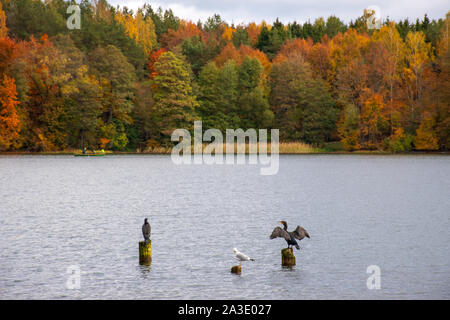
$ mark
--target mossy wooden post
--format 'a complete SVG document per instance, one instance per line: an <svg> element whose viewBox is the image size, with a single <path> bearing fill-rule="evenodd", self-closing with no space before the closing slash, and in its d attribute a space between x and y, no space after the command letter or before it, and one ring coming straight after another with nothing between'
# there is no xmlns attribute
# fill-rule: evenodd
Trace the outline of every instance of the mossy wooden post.
<svg viewBox="0 0 450 320"><path fill-rule="evenodd" d="M241 273L241 265L236 265L238 266L233 266L231 269L231 273L234 273L240 275Z"/></svg>
<svg viewBox="0 0 450 320"><path fill-rule="evenodd" d="M140 241L139 244L139 263L142 264L146 265L150 265L152 261L152 243L150 240L148 244L145 243L145 241Z"/></svg>
<svg viewBox="0 0 450 320"><path fill-rule="evenodd" d="M296 264L296 259L294 255L293 250L292 248L285 248L281 250L282 262L282 266L288 266L286 267L295 266Z"/></svg>

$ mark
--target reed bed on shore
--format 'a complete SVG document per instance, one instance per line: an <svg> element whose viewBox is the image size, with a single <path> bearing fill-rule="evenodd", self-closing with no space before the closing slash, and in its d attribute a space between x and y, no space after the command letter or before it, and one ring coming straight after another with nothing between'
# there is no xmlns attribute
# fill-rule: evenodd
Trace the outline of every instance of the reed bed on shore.
<svg viewBox="0 0 450 320"><path fill-rule="evenodd" d="M322 151L321 149L302 142L280 142L278 148L278 152L281 154L291 154L314 153L318 153ZM245 151L238 150L238 143L230 144L223 143L222 148L222 152L225 153L229 150L233 150L234 154L241 153L250 154L263 152L264 151L259 144L253 144L245 143ZM153 146L155 147L148 148L140 153L161 154L170 154L172 150L172 147L157 146ZM213 146L209 144L202 144L202 153L209 145L210 151ZM272 149L271 143L267 143L267 153L270 154ZM195 152L193 145L191 148L191 153L194 154Z"/></svg>

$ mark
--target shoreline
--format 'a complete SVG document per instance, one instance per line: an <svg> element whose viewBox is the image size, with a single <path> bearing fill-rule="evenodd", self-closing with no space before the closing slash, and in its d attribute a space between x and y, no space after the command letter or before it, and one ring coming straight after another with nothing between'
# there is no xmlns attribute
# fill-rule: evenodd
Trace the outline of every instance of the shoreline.
<svg viewBox="0 0 450 320"><path fill-rule="evenodd" d="M306 152L279 152L279 155L446 155L450 155L450 151L424 151L404 152L392 153L394 152L374 151L369 151L360 150L356 151L328 151ZM0 151L0 156L27 155L54 155L73 156L77 152L71 151L56 151L42 152L20 151ZM108 151L104 156L123 155L170 155L170 152L150 152L116 151L117 152ZM247 155L250 153L246 152L245 154Z"/></svg>

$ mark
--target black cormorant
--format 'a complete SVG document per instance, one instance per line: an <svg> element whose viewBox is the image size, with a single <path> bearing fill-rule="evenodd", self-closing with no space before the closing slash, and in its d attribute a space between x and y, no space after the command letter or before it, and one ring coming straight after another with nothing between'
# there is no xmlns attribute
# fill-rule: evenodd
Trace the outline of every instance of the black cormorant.
<svg viewBox="0 0 450 320"><path fill-rule="evenodd" d="M300 248L296 240L296 239L301 240L305 237L310 238L309 234L308 233L303 227L299 226L297 226L297 227L294 231L290 232L287 231L287 223L284 221L280 221L281 225L282 223L284 227L284 229L283 229L279 227L275 227L270 237L270 239L275 239L273 238L281 237L285 239L288 245L288 249L290 246L294 246L298 249Z"/></svg>
<svg viewBox="0 0 450 320"><path fill-rule="evenodd" d="M150 240L151 227L149 223L147 218L146 217L144 223L142 227L142 231L145 241L146 244L148 244Z"/></svg>

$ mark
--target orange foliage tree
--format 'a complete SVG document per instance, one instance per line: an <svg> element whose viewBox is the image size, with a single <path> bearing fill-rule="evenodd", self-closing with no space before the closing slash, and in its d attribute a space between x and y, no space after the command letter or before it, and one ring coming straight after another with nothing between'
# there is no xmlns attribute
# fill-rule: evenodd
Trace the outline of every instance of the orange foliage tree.
<svg viewBox="0 0 450 320"><path fill-rule="evenodd" d="M167 51L166 49L162 48L152 52L149 57L149 59L147 65L150 79L152 79L158 75L154 65L160 56Z"/></svg>
<svg viewBox="0 0 450 320"><path fill-rule="evenodd" d="M291 41L287 40L277 55L274 59L274 63L280 63L284 61L289 58L295 58L300 55L306 61L309 56L313 47L313 43L312 38L304 39L297 38Z"/></svg>
<svg viewBox="0 0 450 320"><path fill-rule="evenodd" d="M257 49L254 49L249 46L245 45L241 45L238 50L230 41L222 50L219 55L215 58L215 62L217 66L222 66L229 60L233 60L239 65L244 61L245 57L250 56L248 57L256 58L261 64L266 72L269 73L271 68L271 64L265 53Z"/></svg>
<svg viewBox="0 0 450 320"><path fill-rule="evenodd" d="M388 131L388 117L386 113L386 108L383 102L383 97L379 94L369 92L364 93L368 96L363 106L360 118L361 120L361 132L364 137L365 146L370 149L377 148L381 147L380 143L384 134Z"/></svg>
<svg viewBox="0 0 450 320"><path fill-rule="evenodd" d="M252 46L256 46L256 45L258 42L258 38L262 28L262 26L257 24L253 22L252 22L248 24L247 28L246 28L249 39Z"/></svg>
<svg viewBox="0 0 450 320"><path fill-rule="evenodd" d="M364 60L364 56L369 42L369 36L357 33L356 29L349 29L343 34L339 33L334 37L330 43L330 69L328 77L328 82L343 99L357 106L360 111L362 107L361 102L361 95L367 87L367 65Z"/></svg>
<svg viewBox="0 0 450 320"><path fill-rule="evenodd" d="M2 5L0 1L0 38L7 37L7 30L8 32L6 25L6 15L4 11L2 9Z"/></svg>
<svg viewBox="0 0 450 320"><path fill-rule="evenodd" d="M170 50L185 40L194 36L200 36L200 31L196 25L192 21L185 22L187 21L181 20L178 30L169 29L167 33L163 35L161 41L164 46Z"/></svg>
<svg viewBox="0 0 450 320"><path fill-rule="evenodd" d="M20 122L18 114L16 107L19 103L17 99L17 93L16 89L15 80L5 75L0 85L0 150L6 150L18 140L19 136L20 126Z"/></svg>
<svg viewBox="0 0 450 320"><path fill-rule="evenodd" d="M239 49L239 52L241 61L243 61L245 58L247 56L255 58L260 62L267 74L268 73L269 73L272 65L265 53L257 49L254 49L249 46L245 45L241 45Z"/></svg>
<svg viewBox="0 0 450 320"><path fill-rule="evenodd" d="M215 61L216 65L220 66L220 67L224 65L229 59L233 60L237 62L240 60L240 56L238 51L235 47L230 41L221 51L217 57L216 56Z"/></svg>
<svg viewBox="0 0 450 320"><path fill-rule="evenodd" d="M322 78L322 79L327 80L330 68L330 45L329 47L330 42L326 35L322 38L322 41L314 44L310 52L307 60L314 68Z"/></svg>
<svg viewBox="0 0 450 320"><path fill-rule="evenodd" d="M388 25L383 27L377 32L373 36L374 41L380 42L386 50L386 54L376 54L384 66L381 71L380 77L383 81L383 83L389 93L389 102L390 116L391 134L394 130L394 119L395 106L396 104L394 100L396 98L395 91L397 85L400 80L400 72L405 51L404 44L394 23L393 22Z"/></svg>
<svg viewBox="0 0 450 320"><path fill-rule="evenodd" d="M14 41L6 37L2 38L0 38L0 74L4 74L7 70L11 62L14 58L16 51L15 52L16 45Z"/></svg>
<svg viewBox="0 0 450 320"><path fill-rule="evenodd" d="M70 61L56 48L52 44L47 35L43 35L39 41L33 37L27 42L22 42L17 45L17 65L20 70L20 74L26 82L26 87L25 98L26 102L23 106L26 130L25 141L36 150L56 150L64 146L65 142L66 134L60 120L64 112L63 105L63 96L60 91L63 86L69 82L70 75L66 67Z"/></svg>

